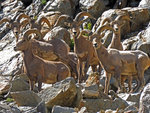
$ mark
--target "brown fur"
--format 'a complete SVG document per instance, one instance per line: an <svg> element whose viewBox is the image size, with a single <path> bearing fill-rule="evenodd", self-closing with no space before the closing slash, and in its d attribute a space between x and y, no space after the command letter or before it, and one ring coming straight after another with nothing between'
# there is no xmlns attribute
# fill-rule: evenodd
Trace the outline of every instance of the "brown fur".
<svg viewBox="0 0 150 113"><path fill-rule="evenodd" d="M114 49L109 49L107 50L102 44L98 36L100 35L94 35L97 36L93 42L94 46L95 46L96 50L99 60L101 63L105 71L106 76L105 85L105 93L108 94L109 80L110 82L111 75L115 75L119 83L119 87L121 91L122 90L121 83L121 75L128 75L132 76L137 74L138 79L140 84L139 83L135 90L137 91L138 89L144 85L144 72L150 65L150 60L147 54L139 50L133 51L121 51Z"/></svg>
<svg viewBox="0 0 150 113"><path fill-rule="evenodd" d="M24 61L25 67L27 72L26 72L30 80L30 84L31 90L33 90L34 84L34 83L38 82L38 89L40 92L41 88L42 82L46 83L50 83L52 84L58 81L65 79L67 77L72 76L70 75L70 71L68 67L68 66L61 62L57 62L44 60L41 58L33 54L31 49L32 47L31 39L30 41L28 38L29 37L24 37L21 41L17 43L15 48L14 49L18 51L22 51L24 55L23 59Z"/></svg>

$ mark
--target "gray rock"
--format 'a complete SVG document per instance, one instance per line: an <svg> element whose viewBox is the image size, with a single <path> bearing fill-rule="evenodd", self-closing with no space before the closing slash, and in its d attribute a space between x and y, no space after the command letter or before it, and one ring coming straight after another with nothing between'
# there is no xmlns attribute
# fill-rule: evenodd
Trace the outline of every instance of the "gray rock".
<svg viewBox="0 0 150 113"><path fill-rule="evenodd" d="M74 105L74 103L77 93L77 89L75 84L75 80L71 77L68 78L60 82L58 82L54 84L52 85L54 86L45 89L39 93L39 95L42 99L43 100L44 100L48 109L53 109L51 108L55 105L58 105L63 106L70 107Z"/></svg>
<svg viewBox="0 0 150 113"><path fill-rule="evenodd" d="M150 1L148 0L141 0L141 1L138 6L139 7L145 8L149 8L150 10Z"/></svg>
<svg viewBox="0 0 150 113"><path fill-rule="evenodd" d="M123 101L125 100L117 99L113 100L103 99L84 99L83 101L83 105L86 107L88 112L92 113L96 113L101 110L103 109L104 110L110 109L114 110L118 109L116 108L122 109L126 108L128 106L127 102Z"/></svg>
<svg viewBox="0 0 150 113"><path fill-rule="evenodd" d="M42 5L41 0L34 0L33 3L26 8L26 13L31 16L32 14L32 16L36 16L42 9L43 7L43 3Z"/></svg>
<svg viewBox="0 0 150 113"><path fill-rule="evenodd" d="M75 0L71 2L69 1L55 0L51 0L53 1L48 1L44 8L43 7L44 12L54 11L58 11L62 13L62 14L66 14L72 17L73 17L75 8L77 4L77 0L76 2Z"/></svg>
<svg viewBox="0 0 150 113"><path fill-rule="evenodd" d="M23 113L48 113L47 108L46 110L45 102L41 101L36 107L23 106L19 106L18 109Z"/></svg>
<svg viewBox="0 0 150 113"><path fill-rule="evenodd" d="M139 108L139 112L142 113L149 113L150 109L150 83L148 83L144 88L144 89L141 94L140 98L140 102L139 105L140 103Z"/></svg>
<svg viewBox="0 0 150 113"><path fill-rule="evenodd" d="M11 90L11 92L22 91L29 90L30 88L29 83L26 82L28 81L25 81L22 77L21 79L20 75L16 76L12 79L11 86L10 92Z"/></svg>
<svg viewBox="0 0 150 113"><path fill-rule="evenodd" d="M26 90L28 91L24 91L12 92L10 93L12 97L16 102L18 106L23 106L36 107L42 100L37 94L32 91Z"/></svg>
<svg viewBox="0 0 150 113"><path fill-rule="evenodd" d="M79 108L81 100L83 99L82 93L81 89L82 90L81 86L78 84L76 84L77 92L77 93L74 103L73 107Z"/></svg>
<svg viewBox="0 0 150 113"><path fill-rule="evenodd" d="M16 107L11 106L4 104L0 104L0 113L21 113L21 111Z"/></svg>
<svg viewBox="0 0 150 113"><path fill-rule="evenodd" d="M11 77L7 77L3 76L5 77L1 76L0 77L0 94L4 94L8 92L10 87L10 83L9 83L11 79Z"/></svg>
<svg viewBox="0 0 150 113"><path fill-rule="evenodd" d="M90 13L90 14L96 18L100 17L100 16L104 11L105 9L106 11L105 2L104 1L106 0L80 0L79 3L80 7L82 11L86 11Z"/></svg>
<svg viewBox="0 0 150 113"><path fill-rule="evenodd" d="M7 35L5 35L5 38L4 36L2 40L1 38L0 47L0 51L1 49L0 54L1 58L0 59L0 75L13 75L21 73L22 61L22 57L20 53L18 52L16 52L12 49L14 48L16 43L14 37L11 35L13 34L7 33Z"/></svg>
<svg viewBox="0 0 150 113"><path fill-rule="evenodd" d="M129 106L123 110L125 111L123 112L127 112L132 111L132 113L138 113L138 111L137 107L133 106Z"/></svg>
<svg viewBox="0 0 150 113"><path fill-rule="evenodd" d="M58 106L54 106L52 110L52 113L71 113L75 112L74 108L64 107Z"/></svg>
<svg viewBox="0 0 150 113"><path fill-rule="evenodd" d="M46 34L44 38L46 40L50 40L56 38L57 38L64 40L69 46L71 44L71 40L69 31L66 29L62 27L57 26L59 27L54 27L51 31Z"/></svg>

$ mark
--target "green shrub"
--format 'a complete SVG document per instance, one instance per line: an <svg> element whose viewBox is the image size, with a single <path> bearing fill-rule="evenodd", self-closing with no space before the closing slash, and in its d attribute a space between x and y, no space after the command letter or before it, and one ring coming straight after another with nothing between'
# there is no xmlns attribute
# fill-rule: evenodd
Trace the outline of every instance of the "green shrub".
<svg viewBox="0 0 150 113"><path fill-rule="evenodd" d="M48 0L41 0L42 5L46 5L47 1Z"/></svg>
<svg viewBox="0 0 150 113"><path fill-rule="evenodd" d="M70 49L73 50L74 50L74 41L75 40L71 39Z"/></svg>
<svg viewBox="0 0 150 113"><path fill-rule="evenodd" d="M6 101L9 102L13 102L15 100L11 98L7 98Z"/></svg>

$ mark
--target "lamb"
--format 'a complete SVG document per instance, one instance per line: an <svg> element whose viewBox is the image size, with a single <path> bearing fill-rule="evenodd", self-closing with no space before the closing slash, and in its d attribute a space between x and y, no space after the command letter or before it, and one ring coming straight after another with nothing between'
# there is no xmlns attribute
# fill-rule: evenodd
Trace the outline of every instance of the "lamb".
<svg viewBox="0 0 150 113"><path fill-rule="evenodd" d="M104 69L106 75L105 86L104 92L107 94L108 94L109 84L111 76L111 75L115 75L119 83L119 90L122 90L121 83L121 75L128 75L130 76L137 75L138 83L139 83L135 89L135 91L137 91L144 86L144 72L150 65L150 60L147 54L139 50L131 51L122 51L115 49L106 49L102 44L100 40L101 36L96 32L92 34L91 37L95 37L93 39L93 44L95 48L96 52L98 56L98 58ZM105 26L101 26L103 27L99 28L100 34L103 28L104 29Z"/></svg>
<svg viewBox="0 0 150 113"><path fill-rule="evenodd" d="M16 51L22 51L24 56L23 55L24 64L26 71L27 76L29 77L30 83L30 89L33 90L34 86L35 83L38 82L38 88L39 92L41 90L42 82L47 83L53 84L54 83L58 81L60 81L66 78L71 76L70 72L70 68L69 70L68 66L61 62L52 61L48 61L41 58L33 54L32 49L31 51L32 45L32 40L30 36L29 38L29 34L32 32L26 31L24 35L22 40L16 44L15 48L13 49Z"/></svg>

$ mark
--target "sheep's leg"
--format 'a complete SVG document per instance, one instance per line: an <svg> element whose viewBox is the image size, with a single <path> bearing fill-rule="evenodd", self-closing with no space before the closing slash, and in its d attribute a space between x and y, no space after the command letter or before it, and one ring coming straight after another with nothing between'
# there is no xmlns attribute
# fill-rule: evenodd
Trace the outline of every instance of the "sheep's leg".
<svg viewBox="0 0 150 113"><path fill-rule="evenodd" d="M116 67L115 72L114 74L118 82L119 87L117 92L120 93L118 92L122 92L121 77L120 72L121 72L120 69L120 67Z"/></svg>
<svg viewBox="0 0 150 113"><path fill-rule="evenodd" d="M38 76L38 91L41 91L42 83L42 77L40 76Z"/></svg>
<svg viewBox="0 0 150 113"><path fill-rule="evenodd" d="M136 88L135 87L134 92L138 92L145 84L144 75L144 71L140 70L138 70L138 80Z"/></svg>
<svg viewBox="0 0 150 113"><path fill-rule="evenodd" d="M128 86L129 88L128 92L132 92L132 79L133 77L132 76L128 76Z"/></svg>
<svg viewBox="0 0 150 113"><path fill-rule="evenodd" d="M87 72L88 71L89 65L89 60L87 60L85 64L84 75L85 77Z"/></svg>
<svg viewBox="0 0 150 113"><path fill-rule="evenodd" d="M124 92L126 92L124 83L126 79L126 76L122 75L121 78L121 83L123 91Z"/></svg>
<svg viewBox="0 0 150 113"><path fill-rule="evenodd" d="M96 72L97 70L97 65L92 65L91 67L93 72Z"/></svg>
<svg viewBox="0 0 150 113"><path fill-rule="evenodd" d="M33 90L34 89L34 85L35 85L34 81L30 80L29 79L30 85L30 90Z"/></svg>
<svg viewBox="0 0 150 113"><path fill-rule="evenodd" d="M107 94L108 94L109 86L111 75L110 73L105 72L106 76L105 82L105 86L104 93Z"/></svg>
<svg viewBox="0 0 150 113"><path fill-rule="evenodd" d="M81 81L82 68L82 64L80 60L79 59L77 65L78 77L78 83L82 82Z"/></svg>

